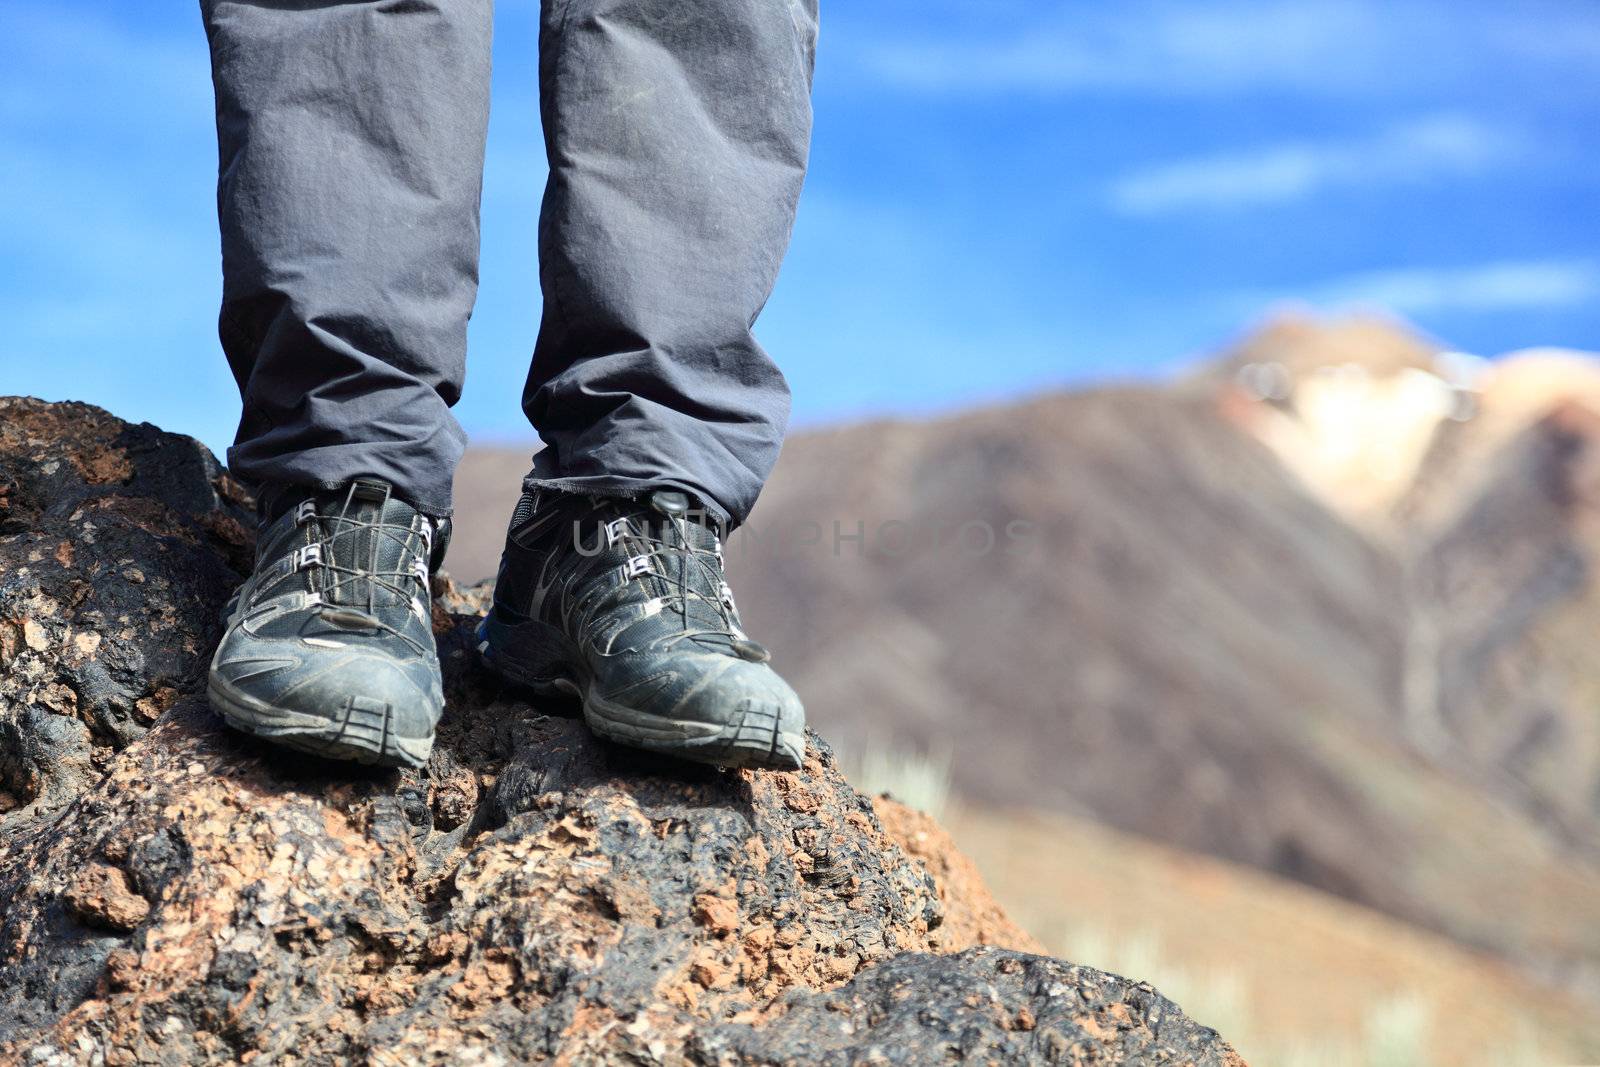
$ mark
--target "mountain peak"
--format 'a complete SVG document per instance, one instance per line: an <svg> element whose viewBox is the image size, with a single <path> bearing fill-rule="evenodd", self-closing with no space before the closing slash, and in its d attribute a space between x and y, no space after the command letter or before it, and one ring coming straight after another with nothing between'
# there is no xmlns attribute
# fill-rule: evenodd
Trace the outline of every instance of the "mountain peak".
<svg viewBox="0 0 1600 1067"><path fill-rule="evenodd" d="M1373 313L1321 320L1296 310L1271 318L1224 352L1201 378L1220 387L1229 419L1268 446L1305 485L1337 511L1359 522L1384 522L1392 504L1410 486L1441 421L1471 416L1477 395L1471 391L1483 361L1447 351L1402 320Z"/></svg>
<svg viewBox="0 0 1600 1067"><path fill-rule="evenodd" d="M1254 365L1275 367L1294 380L1323 368L1355 366L1376 377L1387 377L1408 368L1434 372L1436 360L1444 347L1401 318L1375 313L1359 313L1324 319L1302 309L1284 309L1273 314L1227 348L1211 365L1213 372L1233 377Z"/></svg>

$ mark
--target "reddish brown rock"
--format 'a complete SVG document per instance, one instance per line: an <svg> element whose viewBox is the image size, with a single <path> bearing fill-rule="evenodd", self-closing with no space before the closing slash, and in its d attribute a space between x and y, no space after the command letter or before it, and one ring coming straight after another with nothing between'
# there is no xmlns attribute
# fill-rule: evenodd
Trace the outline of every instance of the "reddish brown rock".
<svg viewBox="0 0 1600 1067"><path fill-rule="evenodd" d="M1045 950L1038 940L1015 924L995 900L974 864L957 847L946 831L933 818L883 795L873 799L873 807L886 831L906 853L921 863L934 876L945 917L939 934L946 952L977 946L994 946L1041 954Z"/></svg>
<svg viewBox="0 0 1600 1067"><path fill-rule="evenodd" d="M150 904L131 889L126 871L102 862L95 862L86 867L76 876L63 899L69 911L88 926L126 933L133 930L149 915Z"/></svg>

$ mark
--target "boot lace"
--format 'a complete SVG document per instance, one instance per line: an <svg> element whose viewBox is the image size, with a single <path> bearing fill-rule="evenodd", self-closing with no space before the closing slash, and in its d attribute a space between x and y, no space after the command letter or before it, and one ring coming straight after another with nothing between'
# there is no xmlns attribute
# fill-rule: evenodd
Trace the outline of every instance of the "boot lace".
<svg viewBox="0 0 1600 1067"><path fill-rule="evenodd" d="M392 493L385 486L382 500L364 501L371 511L357 505L357 485L350 485L336 510L320 510L314 498L300 502L295 517L298 524L313 524L324 536L297 550L314 575L313 586L320 593L323 616L359 616L361 625L390 633L422 651L419 641L384 619L378 611L380 595L387 593L411 605L412 612L425 620L429 598L429 565L433 532L432 523L424 518L420 531L414 524L386 522L381 519ZM380 566L381 548L387 544L400 550L392 554L401 565L390 570Z"/></svg>
<svg viewBox="0 0 1600 1067"><path fill-rule="evenodd" d="M690 520L681 515L666 515L660 523L625 515L602 527L602 536L627 544L632 552L624 574L628 579L647 578L663 584L668 595L653 598L653 603L679 617L679 629L659 639L667 648L687 641L720 653L731 653L759 663L771 658L767 650L743 631L731 590L724 577L721 539L713 533L711 547L699 547L691 535ZM592 580L581 593L564 604L563 625L570 632L582 632L598 617L615 608L633 603L634 589L630 580L617 584ZM650 566L651 558L659 559L659 566Z"/></svg>

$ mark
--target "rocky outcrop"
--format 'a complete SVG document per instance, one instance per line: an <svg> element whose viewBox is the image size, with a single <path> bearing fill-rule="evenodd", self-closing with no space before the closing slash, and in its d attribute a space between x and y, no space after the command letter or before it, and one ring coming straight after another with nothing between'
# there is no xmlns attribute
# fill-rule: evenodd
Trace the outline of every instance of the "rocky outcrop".
<svg viewBox="0 0 1600 1067"><path fill-rule="evenodd" d="M0 397L0 810L9 832L55 813L98 779L112 753L142 735L160 714L200 679L220 625L219 610L249 564L251 538L246 497L198 442L150 427L128 425L95 407Z"/></svg>
<svg viewBox="0 0 1600 1067"><path fill-rule="evenodd" d="M0 819L0 1060L33 1063L915 1063L942 1061L1237 1064L1227 1045L1148 986L1012 948L998 919L901 848L814 737L801 771L777 775L669 765L596 742L565 707L535 705L474 667L464 599L442 584L436 620L450 703L433 760L419 772L374 772L277 751L226 731L207 708L200 683L221 606L248 559L244 498L199 445L80 405L0 400L0 782L8 808Z"/></svg>

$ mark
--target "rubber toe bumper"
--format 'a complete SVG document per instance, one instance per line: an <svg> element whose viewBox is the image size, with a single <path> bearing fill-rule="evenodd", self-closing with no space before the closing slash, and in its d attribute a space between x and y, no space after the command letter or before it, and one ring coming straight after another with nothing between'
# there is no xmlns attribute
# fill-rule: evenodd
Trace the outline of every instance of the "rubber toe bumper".
<svg viewBox="0 0 1600 1067"><path fill-rule="evenodd" d="M421 690L392 665L378 661L338 672L341 676L363 678L361 683L339 688L325 678L317 685L300 687L270 699L248 692L244 686L232 684L214 667L207 689L211 704L230 726L268 741L327 758L386 766L419 767L430 756L440 701Z"/></svg>

